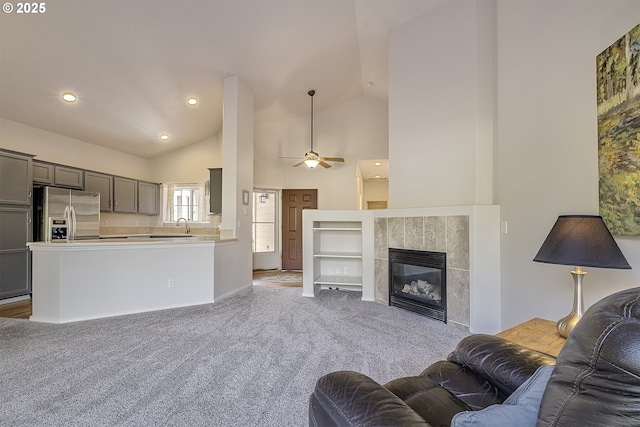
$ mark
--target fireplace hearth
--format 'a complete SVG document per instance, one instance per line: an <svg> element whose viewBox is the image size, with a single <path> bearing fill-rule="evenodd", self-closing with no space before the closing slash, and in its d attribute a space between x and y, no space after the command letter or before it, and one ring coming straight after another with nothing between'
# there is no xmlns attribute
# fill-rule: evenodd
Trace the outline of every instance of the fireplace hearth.
<svg viewBox="0 0 640 427"><path fill-rule="evenodd" d="M446 304L446 253L389 248L389 306L395 306L445 322L447 321Z"/></svg>

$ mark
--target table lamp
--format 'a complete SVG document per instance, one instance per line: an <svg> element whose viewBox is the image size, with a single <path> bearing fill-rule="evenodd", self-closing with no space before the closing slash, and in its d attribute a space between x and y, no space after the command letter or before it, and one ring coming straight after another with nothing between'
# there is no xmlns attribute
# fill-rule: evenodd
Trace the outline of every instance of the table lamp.
<svg viewBox="0 0 640 427"><path fill-rule="evenodd" d="M546 263L575 266L575 270L571 272L574 282L574 297L573 308L570 314L557 322L557 328L560 335L566 338L583 314L584 306L582 294L582 280L587 273L581 268L588 267L626 269L631 268L605 224L601 216L579 215L560 215L533 261Z"/></svg>

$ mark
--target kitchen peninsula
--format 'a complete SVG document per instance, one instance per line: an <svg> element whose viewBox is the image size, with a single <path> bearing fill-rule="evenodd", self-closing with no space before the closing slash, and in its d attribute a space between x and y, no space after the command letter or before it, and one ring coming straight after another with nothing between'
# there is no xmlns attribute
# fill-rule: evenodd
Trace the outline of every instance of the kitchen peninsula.
<svg viewBox="0 0 640 427"><path fill-rule="evenodd" d="M62 323L209 303L214 303L214 257L216 248L236 243L236 239L190 236L153 238L149 237L100 239L60 243L31 242L27 243L33 255L32 298L33 313L30 320L49 323Z"/></svg>

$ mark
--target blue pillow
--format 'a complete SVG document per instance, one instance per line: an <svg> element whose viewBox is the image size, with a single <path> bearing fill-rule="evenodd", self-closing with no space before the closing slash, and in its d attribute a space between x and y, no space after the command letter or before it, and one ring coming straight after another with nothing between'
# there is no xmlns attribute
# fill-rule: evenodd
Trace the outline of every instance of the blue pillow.
<svg viewBox="0 0 640 427"><path fill-rule="evenodd" d="M481 410L460 412L453 417L451 427L495 427L535 427L541 399L554 367L550 366L540 366L534 374L500 405L493 405Z"/></svg>

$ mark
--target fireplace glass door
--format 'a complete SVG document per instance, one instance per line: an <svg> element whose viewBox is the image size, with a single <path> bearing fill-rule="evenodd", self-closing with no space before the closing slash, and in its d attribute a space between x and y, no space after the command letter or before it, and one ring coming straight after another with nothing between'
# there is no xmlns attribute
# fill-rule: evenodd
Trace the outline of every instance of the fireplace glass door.
<svg viewBox="0 0 640 427"><path fill-rule="evenodd" d="M389 248L390 269L389 286L389 297L390 305L395 305L446 322L446 262L444 253Z"/></svg>

